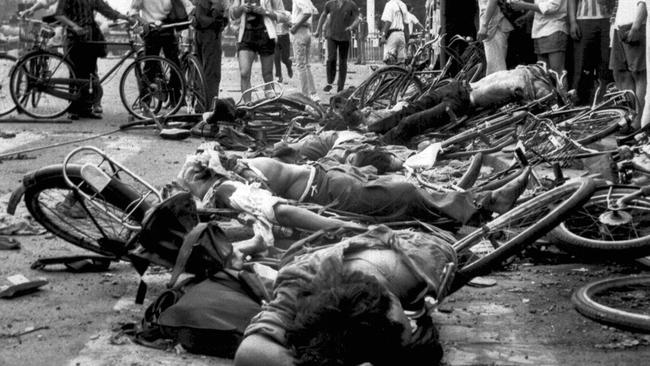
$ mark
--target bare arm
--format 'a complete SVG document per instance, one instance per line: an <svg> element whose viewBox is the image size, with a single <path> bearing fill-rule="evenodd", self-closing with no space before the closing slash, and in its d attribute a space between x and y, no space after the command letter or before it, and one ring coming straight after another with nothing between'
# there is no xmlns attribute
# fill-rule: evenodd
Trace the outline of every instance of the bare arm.
<svg viewBox="0 0 650 366"><path fill-rule="evenodd" d="M646 6L644 2L637 3L636 16L631 28L627 36L627 41L631 43L638 42L641 38L641 32L645 32L645 29L642 29L646 19L647 15L647 11Z"/></svg>
<svg viewBox="0 0 650 366"><path fill-rule="evenodd" d="M294 34L297 30L298 29L312 16L309 14L303 14L301 18L291 27L290 32L290 33Z"/></svg>
<svg viewBox="0 0 650 366"><path fill-rule="evenodd" d="M328 9L327 4L326 2L325 8L319 19L318 25L317 28L316 33L320 39L325 19L326 19L328 14L329 14L329 7Z"/></svg>
<svg viewBox="0 0 650 366"><path fill-rule="evenodd" d="M277 204L274 209L277 221L282 226L299 228L310 231L315 231L323 229L342 228L365 228L365 226L351 222L344 221L325 217L303 208L294 206L287 204Z"/></svg>
<svg viewBox="0 0 650 366"><path fill-rule="evenodd" d="M488 0L488 4L484 15L480 22L479 29L477 33L477 40L482 41L487 38L488 26L491 20L496 12L498 0Z"/></svg>
<svg viewBox="0 0 650 366"><path fill-rule="evenodd" d="M579 40L581 37L581 31L577 22L576 16L577 12L577 6L578 0L568 0L567 7L567 13L569 22L570 36L575 40Z"/></svg>
<svg viewBox="0 0 650 366"><path fill-rule="evenodd" d="M272 341L261 335L253 334L244 339L240 345L235 356L234 362L234 366L256 366L260 365L273 366L294 366L294 360L289 350L277 343Z"/></svg>

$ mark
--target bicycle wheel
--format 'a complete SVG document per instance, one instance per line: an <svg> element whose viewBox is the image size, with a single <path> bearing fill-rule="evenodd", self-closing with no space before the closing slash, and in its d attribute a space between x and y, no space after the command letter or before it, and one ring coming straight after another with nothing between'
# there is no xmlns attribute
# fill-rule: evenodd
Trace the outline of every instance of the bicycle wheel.
<svg viewBox="0 0 650 366"><path fill-rule="evenodd" d="M0 54L0 116L2 116L11 113L16 107L11 97L10 90L10 83L11 71L16 62L16 58L7 54Z"/></svg>
<svg viewBox="0 0 650 366"><path fill-rule="evenodd" d="M33 118L55 118L64 114L71 105L72 101L63 97L73 93L69 81L75 78L75 74L70 63L59 54L41 51L37 51L21 58L12 70L9 84L11 97L19 112L24 113Z"/></svg>
<svg viewBox="0 0 650 366"><path fill-rule="evenodd" d="M642 275L640 276L627 276L619 278L605 279L590 283L582 287L573 294L572 301L577 310L585 316L598 322L635 331L650 332L650 315L647 311L647 304L643 304L648 298L648 293L650 290L650 275ZM636 300L640 303L638 307L646 312L636 312L623 310L603 304L593 299L599 294L610 293L623 292L622 295L633 299L618 300L619 303L625 303L628 308L635 307L630 303Z"/></svg>
<svg viewBox="0 0 650 366"><path fill-rule="evenodd" d="M454 291L458 289L474 277L487 273L500 263L521 249L524 245L533 243L559 223L576 207L587 201L594 189L594 182L589 179L580 179L565 184L542 194L517 206L509 211L499 216L454 244L454 248L461 258L465 258L464 263L460 264L452 287Z"/></svg>
<svg viewBox="0 0 650 366"><path fill-rule="evenodd" d="M124 106L131 115L139 119L155 117L164 117L176 113L185 101L186 86L182 72L176 64L164 58L157 56L143 56L135 59L125 70L120 81L120 97Z"/></svg>
<svg viewBox="0 0 650 366"><path fill-rule="evenodd" d="M308 102L292 95L284 96L265 104L255 108L250 113L250 119L256 121L272 121L289 123L293 119L297 117L306 117L314 120L311 122L319 122L323 117L323 113L320 107L312 102Z"/></svg>
<svg viewBox="0 0 650 366"><path fill-rule="evenodd" d="M393 65L384 67L374 72L353 94L351 98L358 100L358 108L373 107L371 108L380 109L390 107L394 93L400 81L408 75L408 71L405 67Z"/></svg>
<svg viewBox="0 0 650 366"><path fill-rule="evenodd" d="M207 97L207 86L202 66L197 57L191 54L185 58L183 65L183 73L186 84L185 103L185 107L188 109L186 113L201 113L210 110L210 102Z"/></svg>
<svg viewBox="0 0 650 366"><path fill-rule="evenodd" d="M566 132L569 137L584 145L597 141L616 132L622 126L627 125L628 118L631 120L630 112L626 109L622 108L613 108L611 109L597 110L576 119L563 122L557 123L558 128Z"/></svg>
<svg viewBox="0 0 650 366"><path fill-rule="evenodd" d="M73 191L65 182L62 171L62 165L54 165L39 170L26 176L23 180L25 187L25 195L24 199L27 209L34 218L38 222L50 232L68 242L77 246L102 255L113 256L126 250L126 244L135 232L125 227L120 223L110 217L103 209L119 217L123 216L130 206L139 196L137 192L130 190L125 186L115 187L111 185L107 186L92 204ZM133 225L139 225L146 211L151 205L144 201L126 222ZM81 175L81 165L70 165L67 171L68 177L76 184L80 184L84 181ZM88 194L94 193L89 185L82 184L81 189Z"/></svg>
<svg viewBox="0 0 650 366"><path fill-rule="evenodd" d="M579 250L581 252L589 251L596 254L614 254L618 257L640 257L650 254L650 198L642 196L634 199L623 209L619 211L610 210L612 206L619 199L631 193L639 191L639 187L611 185L606 185L597 188L589 201L580 208L571 213L552 233L554 238L558 240L569 249Z"/></svg>

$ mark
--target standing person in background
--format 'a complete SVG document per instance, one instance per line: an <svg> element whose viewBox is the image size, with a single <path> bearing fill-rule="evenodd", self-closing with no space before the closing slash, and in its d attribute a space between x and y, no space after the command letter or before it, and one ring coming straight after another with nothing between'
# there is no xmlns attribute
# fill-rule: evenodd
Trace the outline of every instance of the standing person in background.
<svg viewBox="0 0 650 366"><path fill-rule="evenodd" d="M159 56L162 49L164 56L175 64L180 67L178 38L177 40L175 29L169 29L159 30L151 27L148 25L159 25L166 22L169 15L172 10L172 1L181 1L188 15L193 9L193 4L188 0L132 0L130 14L134 15L143 26L145 32L143 36L145 55L152 55ZM175 87L173 98L178 98L180 94L180 87ZM174 77L170 82L173 85L180 85L180 81Z"/></svg>
<svg viewBox="0 0 650 366"><path fill-rule="evenodd" d="M514 29L511 23L504 16L498 5L498 0L478 0L479 16L479 28L477 32L477 40L483 42L486 60L486 76L498 71L507 70L506 60L508 49L508 37L510 32Z"/></svg>
<svg viewBox="0 0 650 366"><path fill-rule="evenodd" d="M278 82L282 83L283 79L282 75L281 64L284 64L287 70L287 74L289 78L293 78L292 62L290 56L291 43L289 33L290 24L287 22L277 22L276 29L277 37L274 57L275 71ZM290 16L287 11L285 15L288 20Z"/></svg>
<svg viewBox="0 0 650 366"><path fill-rule="evenodd" d="M646 4L644 0L619 0L614 25L614 32L609 66L612 71L617 88L621 90L631 90L635 92L639 103L639 110L643 110L645 99L647 82L646 77L646 39L643 30L647 15ZM633 122L632 128L640 128L639 118Z"/></svg>
<svg viewBox="0 0 650 366"><path fill-rule="evenodd" d="M92 77L97 71L97 58L106 56L106 45L84 43L88 41L101 41L105 39L95 20L95 10L111 20L123 19L130 20L128 16L122 14L113 9L102 0L59 0L54 17L67 27L65 46L68 59L70 60L76 77L80 79L90 79L94 90L93 96L88 94L90 88L82 88L81 99L72 102L69 109L70 119L75 120L81 118L102 119L101 115L94 113L92 109L95 101L101 98L102 91L101 86L97 79Z"/></svg>
<svg viewBox="0 0 650 366"><path fill-rule="evenodd" d="M408 12L406 5L400 0L390 0L385 6L381 18L383 22L382 32L385 38L384 53L383 59L385 63L390 64L402 62L406 56L406 40L404 27L406 23L406 16Z"/></svg>
<svg viewBox="0 0 650 366"><path fill-rule="evenodd" d="M273 69L276 38L276 22L287 21L282 0L259 0L248 2L240 0L233 0L230 9L231 20L239 22L239 29L237 50L240 74L240 85L242 93L251 88L251 73L252 65L257 55L260 55L262 76L265 83L273 81ZM245 93L242 97L245 102L251 102L251 93Z"/></svg>
<svg viewBox="0 0 650 366"><path fill-rule="evenodd" d="M196 51L202 65L205 77L206 86L206 106L211 109L212 102L214 98L219 96L219 90L221 78L221 69L222 47L221 41L223 29L227 26L228 22L227 14L228 6L228 0L197 0L194 15L194 22L195 32L194 39L196 47ZM195 111L199 113L206 111Z"/></svg>
<svg viewBox="0 0 650 366"><path fill-rule="evenodd" d="M595 97L597 101L603 95L610 78L608 69L609 61L610 29L610 19L615 4L613 0L568 0L568 13L570 33L573 40L573 69L572 88L578 92L579 102L585 104L590 103L588 93L591 89L584 86L584 71L595 72L600 84L600 94Z"/></svg>
<svg viewBox="0 0 650 366"><path fill-rule="evenodd" d="M522 1L513 1L510 3L513 9L518 10L525 10L535 12L533 21L532 36L534 44L534 48L539 60L545 62L549 68L561 75L565 70L565 64L566 50L568 41L567 8L567 0L535 0L534 4L527 3Z"/></svg>
<svg viewBox="0 0 650 366"><path fill-rule="evenodd" d="M327 84L323 90L327 92L331 91L336 74L337 53L338 54L339 70L337 89L338 93L343 90L345 84L347 73L347 59L350 46L351 32L358 25L358 7L352 0L330 0L325 4L325 8L319 20L317 32L320 36L326 17L331 14L330 25L330 34L327 40L327 62L326 66L327 80Z"/></svg>
<svg viewBox="0 0 650 366"><path fill-rule="evenodd" d="M359 21L356 30L355 34L356 38L358 51L357 54L357 61L354 63L360 65L365 65L366 55L366 40L368 36L368 24L363 14L359 13Z"/></svg>
<svg viewBox="0 0 650 366"><path fill-rule="evenodd" d="M321 102L317 93L313 77L310 66L310 56L312 35L311 31L312 27L312 19L318 12L311 0L293 0L291 19L292 26L290 29L293 39L293 44L294 56L299 75L302 93L316 102Z"/></svg>

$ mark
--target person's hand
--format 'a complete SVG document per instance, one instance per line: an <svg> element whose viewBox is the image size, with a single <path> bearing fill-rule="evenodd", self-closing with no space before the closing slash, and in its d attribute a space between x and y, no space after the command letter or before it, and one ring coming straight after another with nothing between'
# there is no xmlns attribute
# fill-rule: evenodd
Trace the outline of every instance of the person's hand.
<svg viewBox="0 0 650 366"><path fill-rule="evenodd" d="M18 13L18 16L21 18L25 18L33 16L34 12L30 7L29 9L27 9Z"/></svg>
<svg viewBox="0 0 650 366"><path fill-rule="evenodd" d="M477 33L476 40L479 42L481 42L487 39L488 37L487 31L487 27L485 26L481 26L478 31Z"/></svg>
<svg viewBox="0 0 650 366"><path fill-rule="evenodd" d="M513 1L509 3L509 4L512 9L516 11L522 11L526 10L524 6L524 2L520 1Z"/></svg>
<svg viewBox="0 0 650 366"><path fill-rule="evenodd" d="M267 15L266 10L262 7L258 5L250 7L252 8L250 12L260 15Z"/></svg>
<svg viewBox="0 0 650 366"><path fill-rule="evenodd" d="M581 31L580 27L576 21L572 21L574 22L570 22L570 34L572 38L573 39L577 41L580 40L581 36Z"/></svg>
<svg viewBox="0 0 650 366"><path fill-rule="evenodd" d="M80 26L75 24L71 29L77 36L82 36L86 34L88 32L84 28Z"/></svg>
<svg viewBox="0 0 650 366"><path fill-rule="evenodd" d="M525 14L520 16L516 19L515 20L515 25L520 28L526 27L525 26L529 19L529 17L528 13Z"/></svg>
<svg viewBox="0 0 650 366"><path fill-rule="evenodd" d="M626 42L631 44L640 42L641 36L641 32L639 28L632 27L628 33L626 37Z"/></svg>

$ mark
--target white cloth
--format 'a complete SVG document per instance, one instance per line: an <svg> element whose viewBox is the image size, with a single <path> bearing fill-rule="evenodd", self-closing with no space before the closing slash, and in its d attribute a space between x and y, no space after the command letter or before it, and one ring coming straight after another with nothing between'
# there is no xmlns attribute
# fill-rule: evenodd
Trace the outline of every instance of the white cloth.
<svg viewBox="0 0 650 366"><path fill-rule="evenodd" d="M617 28L622 25L632 24L635 21L638 4L644 3L645 5L646 1L644 0L619 0L614 24Z"/></svg>
<svg viewBox="0 0 650 366"><path fill-rule="evenodd" d="M313 17L318 14L318 10L313 4L311 0L293 0L292 7L291 18L291 22L295 24L301 19L304 14L310 14L311 16L304 24L308 26L311 31Z"/></svg>
<svg viewBox="0 0 650 366"><path fill-rule="evenodd" d="M406 11L408 12L405 14L406 20L407 25L408 23L409 30L409 34L413 34L414 28L415 25L420 24L421 24L419 20L415 15L410 12Z"/></svg>
<svg viewBox="0 0 650 366"><path fill-rule="evenodd" d="M406 168L414 170L424 170L432 168L435 164L437 157L442 150L441 143L437 142L431 144L423 150L409 157L403 164Z"/></svg>
<svg viewBox="0 0 650 366"><path fill-rule="evenodd" d="M390 29L403 30L403 25L405 20L402 16L403 14L405 18L408 11L406 5L402 1L398 0L390 0L385 6L381 18L382 21L391 23Z"/></svg>
<svg viewBox="0 0 650 366"><path fill-rule="evenodd" d="M133 0L131 4L131 9L129 12L130 15L139 14L146 22L151 23L159 22L165 19L171 10L172 7L171 0ZM188 14L193 10L194 6L189 0L182 0Z"/></svg>
<svg viewBox="0 0 650 366"><path fill-rule="evenodd" d="M568 34L567 15L567 0L535 0L535 4L539 7L541 12L535 12L532 30L532 38L535 39L550 36L550 35L559 31Z"/></svg>

